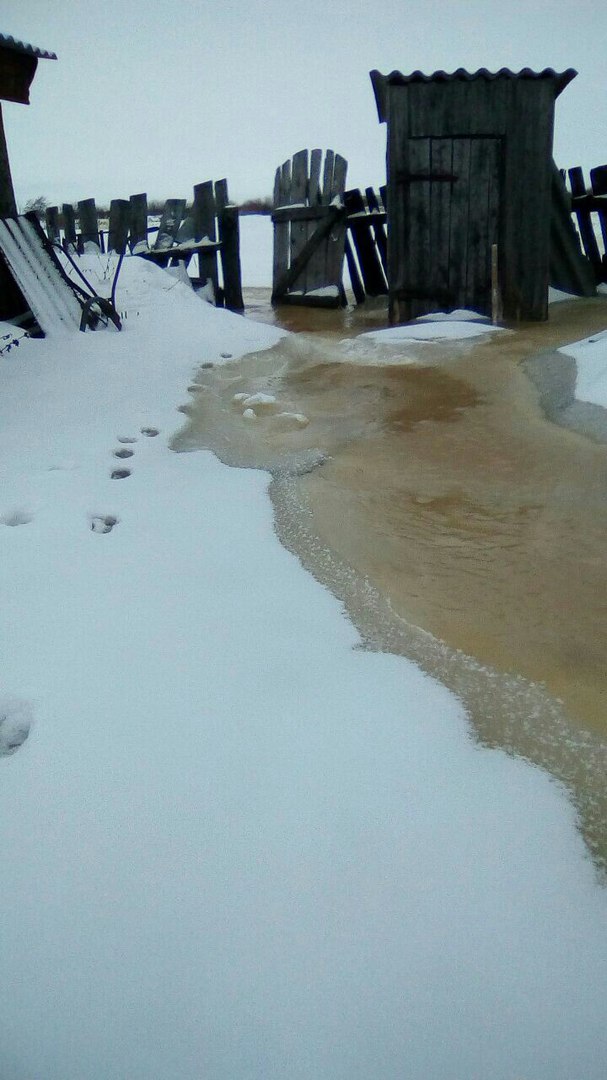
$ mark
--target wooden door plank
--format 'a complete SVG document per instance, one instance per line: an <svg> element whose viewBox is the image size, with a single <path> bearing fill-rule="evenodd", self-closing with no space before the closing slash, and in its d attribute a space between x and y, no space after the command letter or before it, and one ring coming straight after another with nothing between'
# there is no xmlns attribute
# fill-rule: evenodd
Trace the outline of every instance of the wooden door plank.
<svg viewBox="0 0 607 1080"><path fill-rule="evenodd" d="M405 205L408 257L406 262L408 274L403 286L406 295L408 318L413 318L436 308L430 297L434 296L435 287L431 272L430 233L431 206L430 197L431 187L429 181L421 179L413 183L409 182L400 187ZM410 138L408 142L408 166L404 170L409 177L417 175L421 176L428 175L430 167L431 142L429 138Z"/></svg>
<svg viewBox="0 0 607 1080"><path fill-rule="evenodd" d="M325 158L323 170L322 195L322 202L328 205L331 201L331 192L333 184L333 174L335 159L335 155L334 151L329 149L325 153Z"/></svg>
<svg viewBox="0 0 607 1080"><path fill-rule="evenodd" d="M289 261L290 237L290 223L275 222L274 227L273 250L273 296L276 292L276 286L288 269ZM274 205L275 209L288 205L290 198L291 172L291 160L285 162L277 171L275 183L275 194Z"/></svg>
<svg viewBox="0 0 607 1080"><path fill-rule="evenodd" d="M453 172L458 178L452 185L451 194L450 223L449 292L452 298L451 303L453 308L464 308L466 304L466 292L468 253L468 236L470 165L470 139L461 137L453 139Z"/></svg>
<svg viewBox="0 0 607 1080"><path fill-rule="evenodd" d="M346 219L344 215L337 219L333 229L329 235L326 244L326 282L329 286L333 285L339 289L342 300L345 304L345 295L342 284L346 225ZM334 158L333 173L330 190L330 203L335 199L340 199L343 204L348 164L345 158L336 152Z"/></svg>
<svg viewBox="0 0 607 1080"><path fill-rule="evenodd" d="M305 204L307 199L308 185L308 152L305 148L294 155L292 161L291 190L291 203L298 204ZM305 222L293 221L290 227L290 244L289 262L292 266L306 245L308 238L308 228ZM307 288L307 272L304 264L300 273L298 283L298 288L305 292Z"/></svg>
<svg viewBox="0 0 607 1080"><path fill-rule="evenodd" d="M310 172L308 190L308 202L311 207L317 206L321 201L320 175L322 159L322 149L312 149L310 156Z"/></svg>
<svg viewBox="0 0 607 1080"><path fill-rule="evenodd" d="M437 290L437 302L441 308L449 307L450 221L453 185L457 180L451 182L435 181L430 183L430 201L431 205L429 239L429 248L433 271L432 278ZM453 167L453 140L449 138L433 138L431 142L430 173L437 175L455 175Z"/></svg>

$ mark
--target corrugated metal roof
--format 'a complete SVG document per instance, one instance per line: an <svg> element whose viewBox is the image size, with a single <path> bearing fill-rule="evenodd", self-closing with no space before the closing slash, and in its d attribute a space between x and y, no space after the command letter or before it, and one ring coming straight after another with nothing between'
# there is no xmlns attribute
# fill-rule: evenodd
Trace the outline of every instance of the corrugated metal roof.
<svg viewBox="0 0 607 1080"><path fill-rule="evenodd" d="M0 48L10 49L10 50L31 55L38 58L53 59L57 59L56 54L25 42L18 40L11 36L0 33Z"/></svg>
<svg viewBox="0 0 607 1080"><path fill-rule="evenodd" d="M570 68L558 73L550 67L538 72L528 68L523 68L518 73L504 67L496 72L491 72L484 67L472 73L461 67L450 73L440 70L429 75L417 70L409 74L394 70L389 75L383 75L376 69L370 72L380 120L385 120L385 90L388 85L405 85L416 83L446 82L507 79L514 80L531 80L552 79L555 84L555 96L558 96L577 74L577 70Z"/></svg>
<svg viewBox="0 0 607 1080"><path fill-rule="evenodd" d="M58 334L78 330L82 315L82 306L45 249L40 229L25 217L0 219L0 249L39 326L45 334Z"/></svg>

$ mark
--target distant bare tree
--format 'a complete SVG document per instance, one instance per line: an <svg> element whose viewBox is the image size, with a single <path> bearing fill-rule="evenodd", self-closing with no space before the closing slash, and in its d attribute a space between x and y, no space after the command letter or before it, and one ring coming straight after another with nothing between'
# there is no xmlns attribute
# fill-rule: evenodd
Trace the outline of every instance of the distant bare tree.
<svg viewBox="0 0 607 1080"><path fill-rule="evenodd" d="M46 210L49 204L47 199L41 195L31 199L25 204L23 211L25 213L32 212L36 214L39 220L44 220Z"/></svg>

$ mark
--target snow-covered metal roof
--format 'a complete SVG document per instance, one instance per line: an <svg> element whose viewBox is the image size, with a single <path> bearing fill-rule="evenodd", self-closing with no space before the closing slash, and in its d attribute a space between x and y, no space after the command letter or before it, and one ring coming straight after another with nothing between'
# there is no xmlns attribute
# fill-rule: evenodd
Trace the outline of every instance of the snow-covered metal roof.
<svg viewBox="0 0 607 1080"><path fill-rule="evenodd" d="M24 53L38 58L53 59L57 59L56 53L45 50L31 44L16 39L12 36L0 33L0 48L8 49L15 52Z"/></svg>

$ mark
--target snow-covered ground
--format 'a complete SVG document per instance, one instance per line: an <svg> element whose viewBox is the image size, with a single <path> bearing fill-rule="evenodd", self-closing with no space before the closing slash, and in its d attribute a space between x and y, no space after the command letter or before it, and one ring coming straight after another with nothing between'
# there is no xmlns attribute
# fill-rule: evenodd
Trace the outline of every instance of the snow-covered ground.
<svg viewBox="0 0 607 1080"><path fill-rule="evenodd" d="M576 363L575 398L581 401L597 405L607 409L607 330L588 338L565 346L560 351L566 355L573 357Z"/></svg>
<svg viewBox="0 0 607 1080"><path fill-rule="evenodd" d="M564 794L549 778L520 761L472 743L461 707L450 693L401 657L365 652L338 601L311 578L275 538L265 473L225 468L210 452L175 454L167 447L197 368L273 344L281 332L211 308L162 270L135 258L124 262L118 295L125 329L26 341L0 356L0 575L0 713L5 751L30 736L1 761L0 1077L4 1080L353 1080L602 1080L607 1052L607 896L597 883Z"/></svg>

